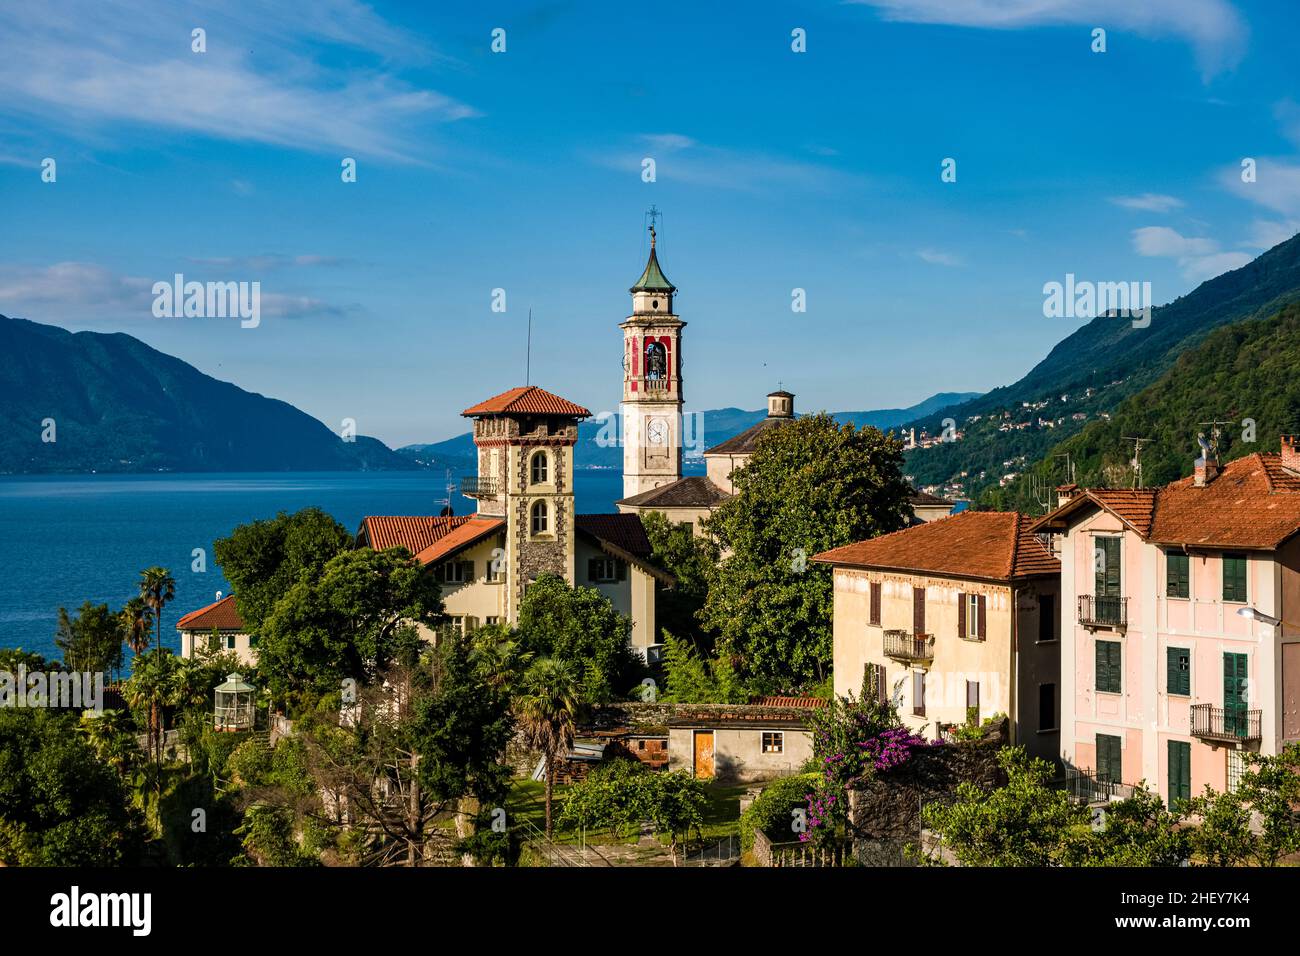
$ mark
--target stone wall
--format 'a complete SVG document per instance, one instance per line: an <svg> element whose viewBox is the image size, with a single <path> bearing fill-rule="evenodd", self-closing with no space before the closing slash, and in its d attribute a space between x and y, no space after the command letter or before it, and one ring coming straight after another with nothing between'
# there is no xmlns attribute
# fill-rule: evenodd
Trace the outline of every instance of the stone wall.
<svg viewBox="0 0 1300 956"><path fill-rule="evenodd" d="M882 775L865 780L849 789L849 819L856 841L879 841L908 838L918 841L922 827L920 809L923 804L952 801L959 783L970 782L989 790L1003 785L1007 782L997 762L998 751L1009 742L1009 723L1004 719L990 728L983 739L940 745L914 751L910 761Z"/></svg>

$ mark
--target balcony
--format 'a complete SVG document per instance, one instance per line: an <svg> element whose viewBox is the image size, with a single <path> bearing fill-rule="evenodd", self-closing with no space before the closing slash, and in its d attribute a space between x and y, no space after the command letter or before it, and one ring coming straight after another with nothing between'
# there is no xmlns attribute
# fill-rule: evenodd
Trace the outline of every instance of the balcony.
<svg viewBox="0 0 1300 956"><path fill-rule="evenodd" d="M1127 597L1083 595L1078 597L1078 623L1086 627L1106 627L1124 630L1127 626Z"/></svg>
<svg viewBox="0 0 1300 956"><path fill-rule="evenodd" d="M884 635L884 655L892 659L909 663L933 660L934 638L933 634L915 633L903 630L885 630Z"/></svg>
<svg viewBox="0 0 1300 956"><path fill-rule="evenodd" d="M1113 781L1090 770L1077 768L1066 764L1064 781L1058 780L1069 797L1074 800L1089 804L1129 798L1133 795L1133 787Z"/></svg>
<svg viewBox="0 0 1300 956"><path fill-rule="evenodd" d="M1191 707L1191 735L1204 741L1235 742L1252 742L1261 740L1261 710L1226 709L1207 704L1198 704Z"/></svg>
<svg viewBox="0 0 1300 956"><path fill-rule="evenodd" d="M461 494L466 497L481 499L495 499L498 495L498 482L493 478L478 476L462 477L460 486Z"/></svg>

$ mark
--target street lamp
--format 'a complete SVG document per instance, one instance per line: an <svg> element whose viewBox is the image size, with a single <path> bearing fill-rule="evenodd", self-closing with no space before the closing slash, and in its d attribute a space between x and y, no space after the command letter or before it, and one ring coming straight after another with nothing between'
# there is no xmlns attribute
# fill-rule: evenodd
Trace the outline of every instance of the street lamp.
<svg viewBox="0 0 1300 956"><path fill-rule="evenodd" d="M1251 606L1248 606L1238 609L1237 614L1248 619L1259 621L1267 625L1275 627L1281 623L1280 619L1269 615Z"/></svg>

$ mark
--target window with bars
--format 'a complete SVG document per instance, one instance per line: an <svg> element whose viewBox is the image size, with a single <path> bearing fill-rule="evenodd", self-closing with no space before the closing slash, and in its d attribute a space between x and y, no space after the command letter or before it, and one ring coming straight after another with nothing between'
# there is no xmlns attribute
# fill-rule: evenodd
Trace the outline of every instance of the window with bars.
<svg viewBox="0 0 1300 956"><path fill-rule="evenodd" d="M1096 644L1095 659L1095 679L1097 692L1120 694L1122 692L1121 644L1117 641L1109 641L1097 640Z"/></svg>
<svg viewBox="0 0 1300 956"><path fill-rule="evenodd" d="M1190 593L1189 572L1189 555L1180 553L1166 552L1166 596L1173 598L1188 598Z"/></svg>
<svg viewBox="0 0 1300 956"><path fill-rule="evenodd" d="M1190 648L1168 647L1166 651L1167 661L1167 693L1171 695L1184 696L1190 696Z"/></svg>
<svg viewBox="0 0 1300 956"><path fill-rule="evenodd" d="M1244 555L1234 554L1224 554L1222 558L1223 572L1223 585L1222 598L1224 602L1247 603L1247 560Z"/></svg>
<svg viewBox="0 0 1300 956"><path fill-rule="evenodd" d="M1238 750L1227 750L1227 792L1236 792L1240 785L1241 779L1247 765L1243 752Z"/></svg>

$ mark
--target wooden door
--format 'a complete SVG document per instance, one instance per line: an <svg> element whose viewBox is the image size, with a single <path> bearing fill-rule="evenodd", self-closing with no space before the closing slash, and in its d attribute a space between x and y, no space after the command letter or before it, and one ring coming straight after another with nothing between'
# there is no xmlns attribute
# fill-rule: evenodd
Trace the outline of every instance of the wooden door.
<svg viewBox="0 0 1300 956"><path fill-rule="evenodd" d="M714 731L694 731L694 774L697 779L712 779L714 775Z"/></svg>

